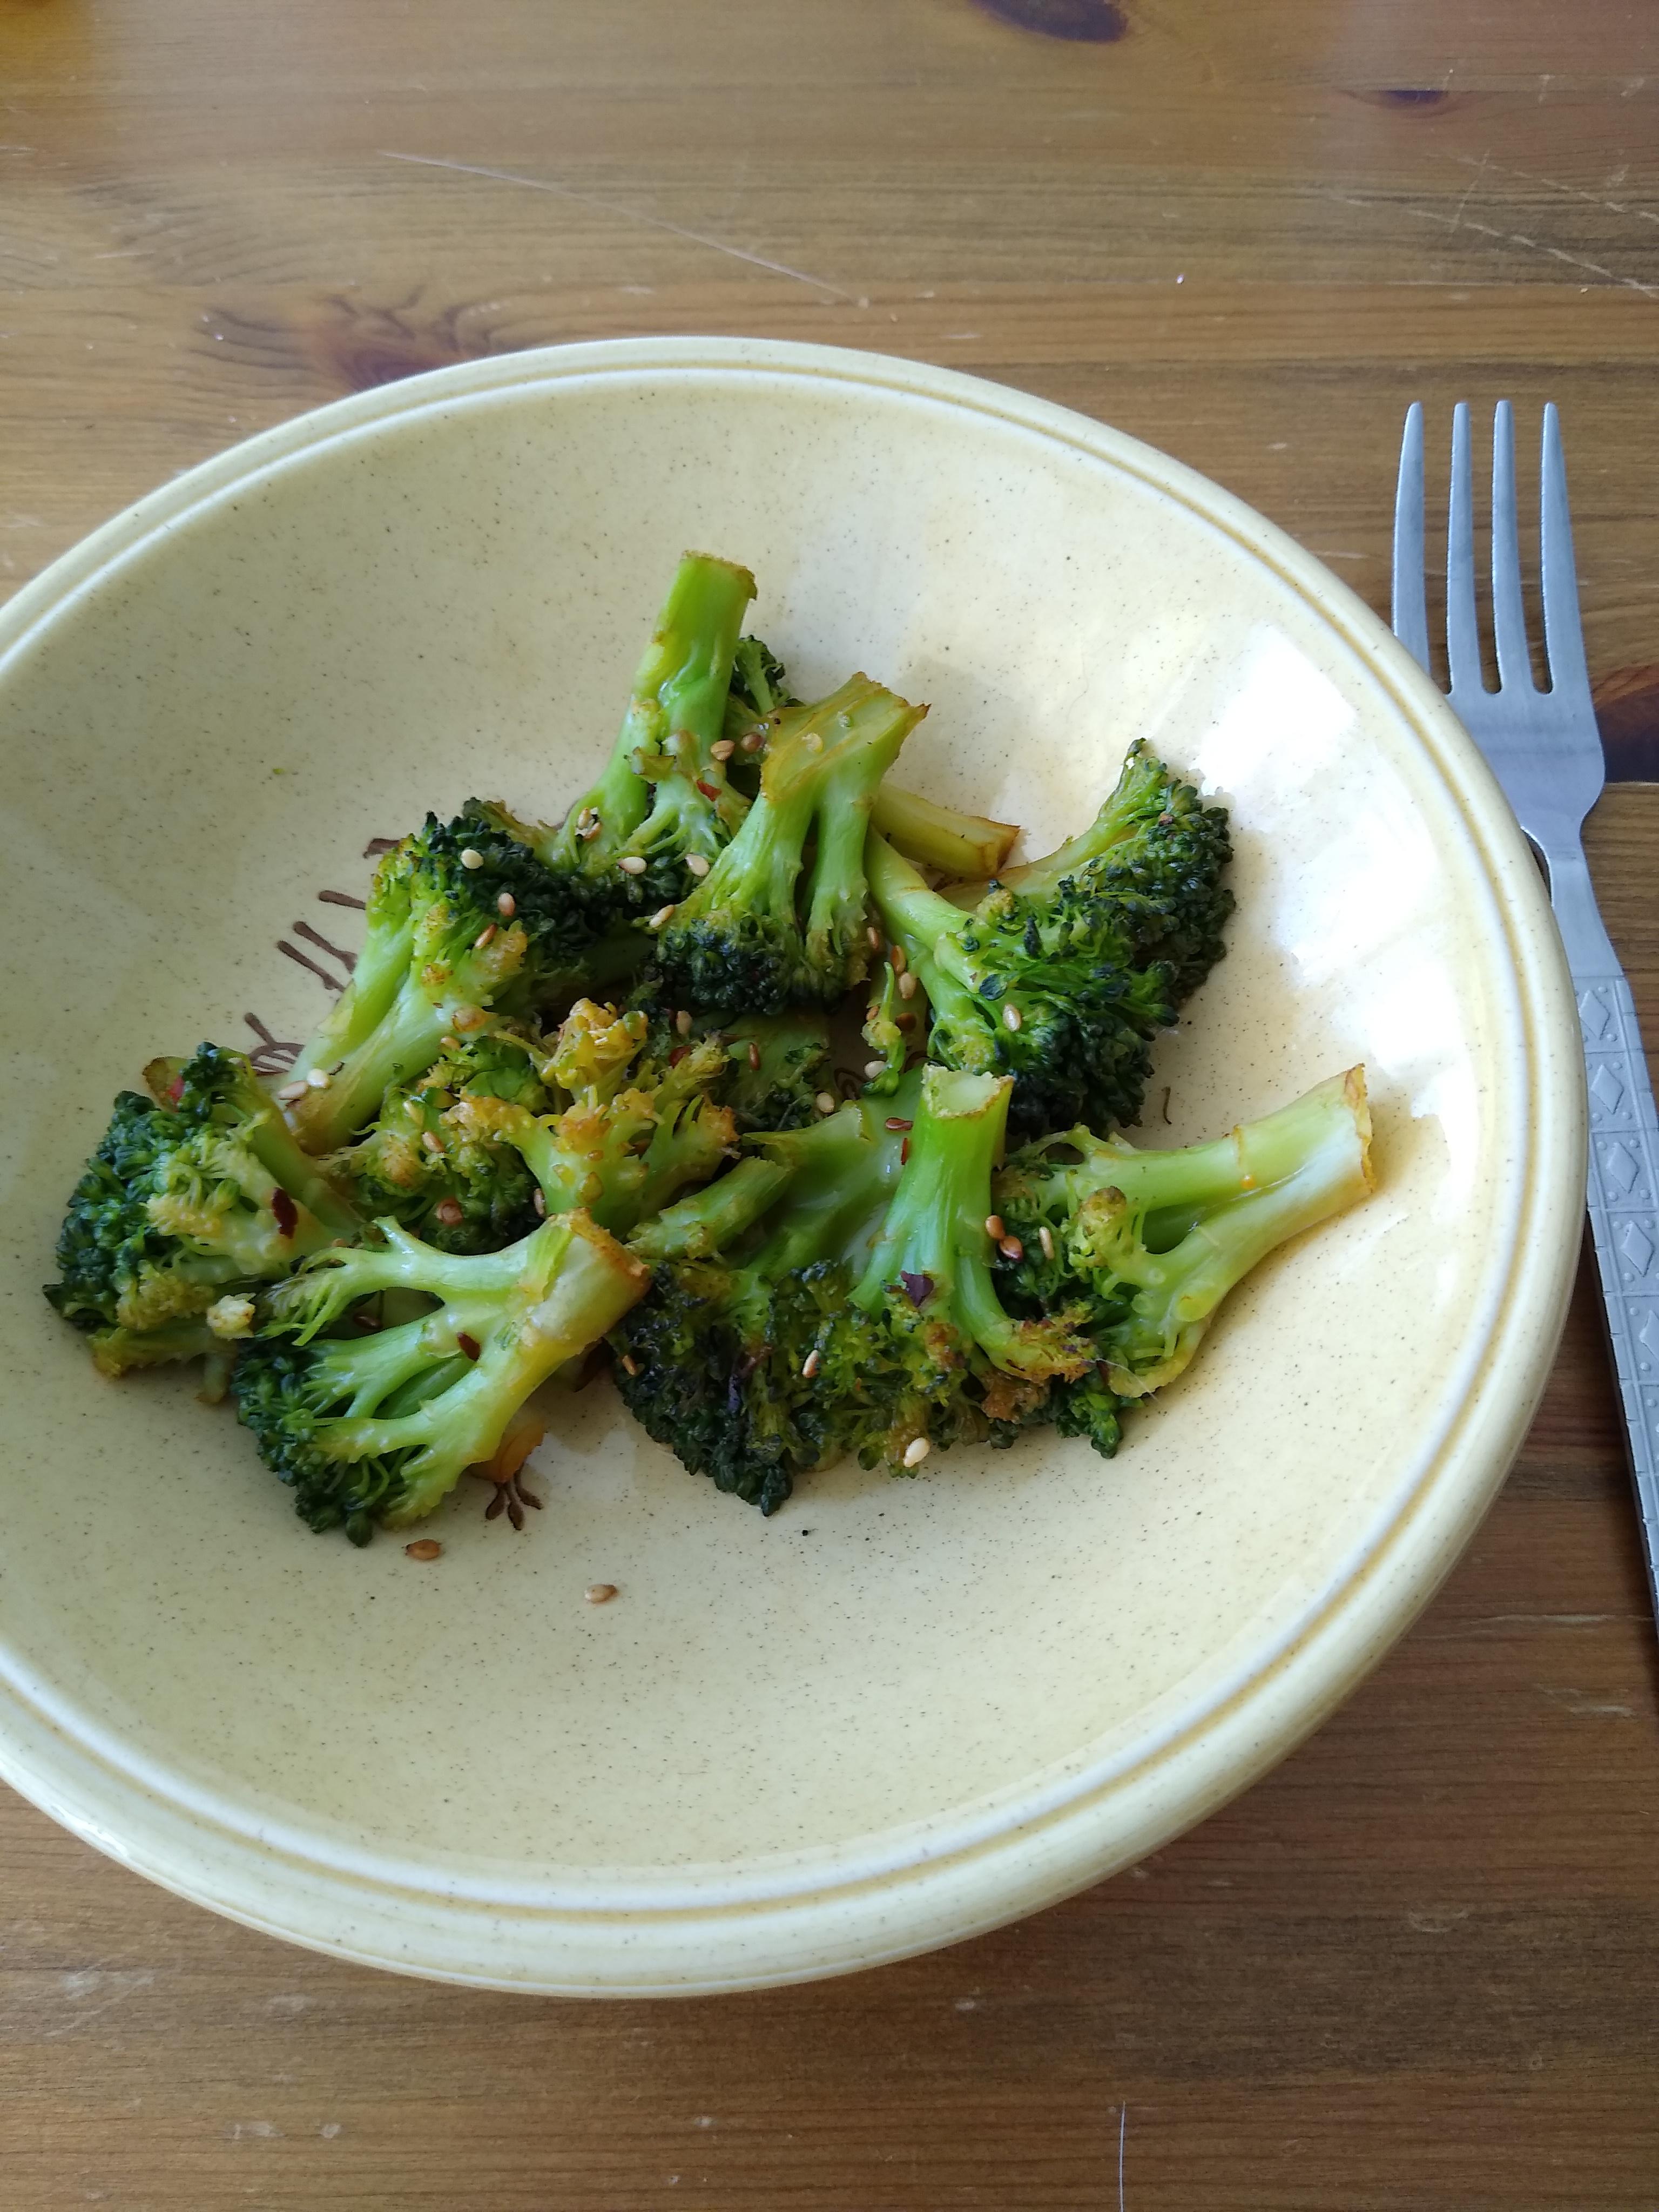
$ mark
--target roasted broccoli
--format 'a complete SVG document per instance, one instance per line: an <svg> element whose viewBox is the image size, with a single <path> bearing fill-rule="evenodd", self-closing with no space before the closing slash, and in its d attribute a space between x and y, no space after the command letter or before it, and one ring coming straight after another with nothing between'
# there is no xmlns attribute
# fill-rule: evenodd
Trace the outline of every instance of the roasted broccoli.
<svg viewBox="0 0 1659 2212"><path fill-rule="evenodd" d="M926 991L932 1012L929 1056L947 1065L1015 1078L1011 1126L1029 1136L1082 1120L1099 1128L1135 1121L1150 1072L1150 1043L1222 951L1219 929L1231 905L1219 874L1230 854L1224 811L1200 805L1195 794L1137 745L1091 833L1051 859L988 886L968 911L938 892L877 833L868 840L869 882L884 925Z"/></svg>
<svg viewBox="0 0 1659 2212"><path fill-rule="evenodd" d="M1018 826L967 814L897 788L884 780L875 793L872 821L906 857L950 878L991 877L1001 866L1018 833ZM769 735L768 723L779 709L799 705L784 667L763 641L745 636L737 648L725 724L726 737L737 747L731 760L731 775L751 797L758 771L753 759Z"/></svg>
<svg viewBox="0 0 1659 2212"><path fill-rule="evenodd" d="M358 1214L300 1147L242 1054L204 1043L188 1060L154 1060L144 1073L154 1096L119 1093L107 1130L73 1192L56 1251L62 1278L45 1292L58 1312L90 1335L94 1359L106 1374L222 1350L247 1332L253 1316L250 1293L337 1238L361 1233Z"/></svg>
<svg viewBox="0 0 1659 2212"><path fill-rule="evenodd" d="M295 1491L296 1512L315 1531L343 1527L353 1544L366 1544L377 1521L400 1527L429 1514L471 1467L489 1463L531 1394L603 1336L647 1287L651 1271L580 1210L550 1218L527 1237L494 1254L444 1254L385 1223L385 1249L324 1251L269 1297L263 1331L241 1352L232 1382L240 1419L252 1431L264 1460ZM390 1291L419 1293L437 1302L424 1316L373 1333L332 1338L321 1333Z"/></svg>
<svg viewBox="0 0 1659 2212"><path fill-rule="evenodd" d="M784 1501L798 1475L847 1454L913 1468L932 1446L975 1439L1005 1441L1042 1408L1051 1381L1085 1374L1094 1355L1069 1315L1012 1317L999 1306L991 1278L990 1177L1006 1124L1009 1081L932 1068L909 1079L900 1099L847 1105L813 1128L750 1141L755 1158L788 1170L787 1186L750 1241L708 1263L660 1267L651 1293L615 1334L619 1386L631 1413L690 1468L769 1513Z"/></svg>
<svg viewBox="0 0 1659 2212"><path fill-rule="evenodd" d="M1062 1432L1086 1435L1108 1456L1117 1447L1121 1406L1161 1387L1185 1370L1221 1300L1271 1249L1364 1197L1372 1187L1370 1119L1363 1068L1356 1067L1219 1140L1169 1151L1139 1150L1121 1139L1101 1140L1082 1127L1030 1146L1012 1158L994 1186L1003 1230L996 1281L1012 1311L1037 1316L1064 1309L1077 1315L1095 1350L1091 1370L1057 1390L1053 1415Z"/></svg>
<svg viewBox="0 0 1659 2212"><path fill-rule="evenodd" d="M494 808L473 801L448 823L429 815L422 829L383 860L368 909L368 937L350 988L319 1029L280 1094L301 1146L315 1154L334 1152L375 1118L386 1091L423 1073L449 1045L486 1025L487 1013L514 1017L568 997L595 973L595 948L586 921L561 884Z"/></svg>
<svg viewBox="0 0 1659 2212"><path fill-rule="evenodd" d="M548 1045L532 1027L491 1018L488 1026L444 1043L434 1064L411 1084L391 1087L374 1122L355 1143L324 1158L323 1166L367 1218L389 1218L441 1249L458 1253L492 1250L527 1234L536 1226L536 1179L520 1153L462 1109L463 1100L503 1099L536 1115L550 1113L557 1103L540 1073Z"/></svg>
<svg viewBox="0 0 1659 2212"><path fill-rule="evenodd" d="M655 957L666 994L698 1012L775 1013L791 1005L836 1006L869 969L872 926L863 861L874 788L924 711L859 675L823 702L786 710L771 723L759 794L734 838L659 929Z"/></svg>
<svg viewBox="0 0 1659 2212"><path fill-rule="evenodd" d="M527 832L549 868L563 881L596 937L680 900L728 842L744 817L748 802L727 776L732 745L722 741L739 629L756 586L749 570L706 555L689 553L682 559L635 678L629 706L605 771L556 829Z"/></svg>

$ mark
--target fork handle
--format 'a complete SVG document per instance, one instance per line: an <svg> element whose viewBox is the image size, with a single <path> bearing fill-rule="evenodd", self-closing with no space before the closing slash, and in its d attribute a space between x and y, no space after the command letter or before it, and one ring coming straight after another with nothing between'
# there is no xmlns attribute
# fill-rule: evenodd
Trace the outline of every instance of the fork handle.
<svg viewBox="0 0 1659 2212"><path fill-rule="evenodd" d="M1632 992L1621 969L1583 972L1574 963L1573 974L1587 1067L1590 1132L1588 1203L1612 1351L1622 1402L1650 1579L1656 1605L1659 1608L1659 1127Z"/></svg>

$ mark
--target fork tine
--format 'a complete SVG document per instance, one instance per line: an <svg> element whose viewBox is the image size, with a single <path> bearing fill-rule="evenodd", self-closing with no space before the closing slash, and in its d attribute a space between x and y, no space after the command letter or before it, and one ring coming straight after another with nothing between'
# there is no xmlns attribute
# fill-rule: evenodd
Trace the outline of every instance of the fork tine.
<svg viewBox="0 0 1659 2212"><path fill-rule="evenodd" d="M1480 665L1475 597L1469 409L1466 403L1458 403L1454 411L1447 562L1447 647L1451 693L1486 690Z"/></svg>
<svg viewBox="0 0 1659 2212"><path fill-rule="evenodd" d="M1550 402L1545 406L1542 428L1540 546L1545 635L1552 692L1589 689L1581 623L1565 463L1556 406Z"/></svg>
<svg viewBox="0 0 1659 2212"><path fill-rule="evenodd" d="M1508 400L1499 402L1494 414L1492 496L1492 580L1497 653L1500 686L1534 689L1523 606L1516 509L1512 409Z"/></svg>
<svg viewBox="0 0 1659 2212"><path fill-rule="evenodd" d="M1413 402L1406 416L1397 483L1393 555L1392 611L1394 633L1426 673L1430 667L1425 575L1424 412L1421 403Z"/></svg>

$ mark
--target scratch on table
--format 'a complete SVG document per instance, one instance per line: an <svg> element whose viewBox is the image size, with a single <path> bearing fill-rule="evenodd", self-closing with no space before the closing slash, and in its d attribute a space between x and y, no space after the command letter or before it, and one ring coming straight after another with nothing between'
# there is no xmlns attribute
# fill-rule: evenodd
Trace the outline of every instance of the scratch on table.
<svg viewBox="0 0 1659 2212"><path fill-rule="evenodd" d="M1118 2151L1117 2186L1118 2212L1125 2212L1125 2148L1127 2131L1127 2102L1121 2107Z"/></svg>
<svg viewBox="0 0 1659 2212"><path fill-rule="evenodd" d="M1610 211L1659 224L1659 213L1607 198L1545 175L1501 164L1492 163L1488 155L1483 155L1479 166L1482 170L1490 167L1494 173L1543 185L1551 190ZM1450 157L1468 167L1477 167L1472 156L1458 155Z"/></svg>
<svg viewBox="0 0 1659 2212"><path fill-rule="evenodd" d="M423 166L537 190L702 246L733 259L788 278L850 304L852 295L828 281L777 261L751 252L720 239L558 182L439 157L424 156L389 149L380 149L380 157L417 166Z"/></svg>
<svg viewBox="0 0 1659 2212"><path fill-rule="evenodd" d="M1652 300L1659 300L1659 289L1524 234L1507 232L1480 222L1405 203L1380 201L1317 187L1310 188L1311 195L1370 211L1387 205L1401 212L1452 229L1465 228L1503 243L1546 255Z"/></svg>
<svg viewBox="0 0 1659 2212"><path fill-rule="evenodd" d="M1534 1687L1547 1698L1574 1717L1634 1717L1633 1707L1622 1702L1595 1700L1584 1692L1575 1687L1534 1684Z"/></svg>
<svg viewBox="0 0 1659 2212"><path fill-rule="evenodd" d="M98 1990L110 1989L102 2002L76 2012L68 2021L43 2032L41 2041L58 2039L76 2033L90 2021L113 2008L137 1991L154 1984L155 1973L149 1970L106 1972L100 1966L64 1974L61 1984L65 1996L76 1999Z"/></svg>

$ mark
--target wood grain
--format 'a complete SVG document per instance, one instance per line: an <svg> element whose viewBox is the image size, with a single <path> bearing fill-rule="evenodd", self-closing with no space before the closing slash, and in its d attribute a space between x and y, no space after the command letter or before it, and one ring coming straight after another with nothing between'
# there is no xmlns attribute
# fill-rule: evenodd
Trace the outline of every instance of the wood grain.
<svg viewBox="0 0 1659 2212"><path fill-rule="evenodd" d="M1659 15L1613 0L300 0L264 10L188 0L0 0L0 587L18 585L106 515L175 471L309 404L445 362L587 335L712 329L862 344L972 368L1110 419L1218 477L1291 530L1374 605L1385 604L1391 471L1406 401L1559 401L1566 428L1589 653L1618 758L1651 774L1659 649ZM1127 1877L975 1945L836 1984L715 2002L584 2007L428 1988L308 1957L161 1895L7 1798L0 1819L0 2202L10 2211L349 2208L857 2212L1129 2207L1129 2212L1575 2212L1658 2205L1659 1679L1595 1307L1583 1281L1540 1415L1500 1503L1425 1618L1354 1699L1267 1783ZM1652 1039L1659 1040L1659 791L1612 789L1592 823L1591 861Z"/></svg>

